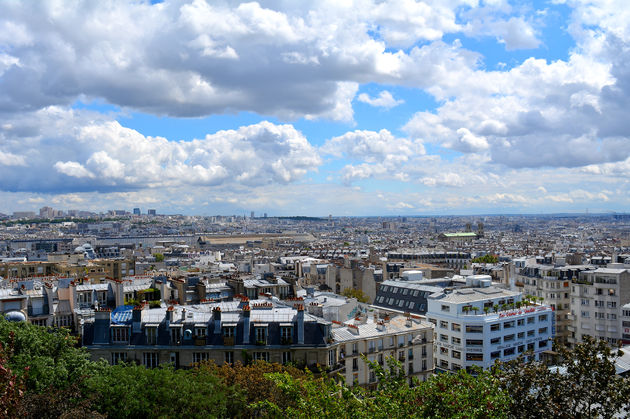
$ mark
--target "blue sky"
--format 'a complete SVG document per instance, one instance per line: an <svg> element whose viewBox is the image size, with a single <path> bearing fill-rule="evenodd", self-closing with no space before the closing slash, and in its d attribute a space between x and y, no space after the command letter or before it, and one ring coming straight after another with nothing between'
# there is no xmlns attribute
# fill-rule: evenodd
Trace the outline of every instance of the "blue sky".
<svg viewBox="0 0 630 419"><path fill-rule="evenodd" d="M629 202L630 130L626 115L629 80L630 8L621 0L556 0L552 1L454 0L212 2L183 0L158 2L95 2L33 4L21 2L5 3L0 25L0 213L37 209L45 205L61 209L157 208L160 212L208 215L257 212L275 215L412 215L445 214L627 211Z"/></svg>

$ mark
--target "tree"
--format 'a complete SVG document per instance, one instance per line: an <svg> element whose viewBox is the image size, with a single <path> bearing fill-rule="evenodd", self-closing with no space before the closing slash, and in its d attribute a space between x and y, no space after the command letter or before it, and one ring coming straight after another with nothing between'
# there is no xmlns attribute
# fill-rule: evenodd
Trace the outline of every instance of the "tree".
<svg viewBox="0 0 630 419"><path fill-rule="evenodd" d="M160 253L156 253L152 255L155 257L155 261L158 262L163 262L164 260L164 255Z"/></svg>
<svg viewBox="0 0 630 419"><path fill-rule="evenodd" d="M368 303L371 301L370 300L369 296L365 295L362 290L358 289L350 288L346 288L342 293L343 296L350 298L355 298L360 302L364 303Z"/></svg>
<svg viewBox="0 0 630 419"><path fill-rule="evenodd" d="M477 370L477 376L469 375L465 370L460 370L453 374L446 373L433 376L427 381L420 384L415 392L416 396L415 403L418 409L414 416L419 417L444 418L505 418L510 408L510 398L506 391L501 389L499 380L487 371Z"/></svg>
<svg viewBox="0 0 630 419"><path fill-rule="evenodd" d="M95 364L89 360L89 354L84 349L75 347L77 340L66 328L47 328L21 322L9 322L0 316L0 342L8 342L11 338L13 342L12 352L8 358L9 367L17 374L25 377L26 390L30 391L41 392L48 388L63 389L74 383L78 382L91 373ZM24 374L27 369L29 374Z"/></svg>
<svg viewBox="0 0 630 419"><path fill-rule="evenodd" d="M95 406L99 412L109 417L124 418L149 417L189 417L193 418L212 417L228 417L228 400L236 399L241 400L241 391L224 385L218 377L207 370L200 369L192 370L176 370L169 366L151 369L136 365L107 365L85 382L85 390L86 394L96 394Z"/></svg>
<svg viewBox="0 0 630 419"><path fill-rule="evenodd" d="M501 385L511 396L510 416L516 418L543 417L573 418L578 417L593 417L610 418L630 407L630 379L615 375L614 359L620 355L617 351L613 351L604 341L586 338L584 343L577 344L572 351L562 346L556 348L560 361L553 369L540 362L530 362L524 363L522 358L505 363L499 363L492 373L501 381Z"/></svg>
<svg viewBox="0 0 630 419"><path fill-rule="evenodd" d="M0 417L17 417L24 390L24 384L22 378L13 373L8 364L8 359L13 346L13 336L10 336L8 341L4 341L4 345L0 344ZM9 350L6 349L9 345Z"/></svg>
<svg viewBox="0 0 630 419"><path fill-rule="evenodd" d="M486 255L475 258L470 261L473 263L487 263L494 264L498 263L499 259L496 255L486 254Z"/></svg>

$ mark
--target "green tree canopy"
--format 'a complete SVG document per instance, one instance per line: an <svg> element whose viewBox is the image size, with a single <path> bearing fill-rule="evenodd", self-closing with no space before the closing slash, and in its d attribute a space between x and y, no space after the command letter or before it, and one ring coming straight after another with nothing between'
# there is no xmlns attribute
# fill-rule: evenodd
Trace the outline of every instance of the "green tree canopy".
<svg viewBox="0 0 630 419"><path fill-rule="evenodd" d="M343 296L350 298L355 298L360 302L364 303L368 303L371 301L370 300L369 296L365 295L362 290L351 288L346 288L342 293Z"/></svg>
<svg viewBox="0 0 630 419"><path fill-rule="evenodd" d="M499 262L498 256L489 254L486 254L486 255L474 258L471 262L474 263L487 263L494 264Z"/></svg>

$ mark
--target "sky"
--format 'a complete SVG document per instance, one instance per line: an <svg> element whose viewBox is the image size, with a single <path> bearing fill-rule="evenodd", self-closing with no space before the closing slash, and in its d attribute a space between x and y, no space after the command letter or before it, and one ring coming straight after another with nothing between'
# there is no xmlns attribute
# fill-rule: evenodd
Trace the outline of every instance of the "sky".
<svg viewBox="0 0 630 419"><path fill-rule="evenodd" d="M155 208L160 212L196 215L267 213L271 215L420 215L629 211L630 197L630 5L627 0L425 0L338 0L245 2L229 1L61 1L29 2L6 0L0 4L0 213L51 207L103 211L110 209Z"/></svg>

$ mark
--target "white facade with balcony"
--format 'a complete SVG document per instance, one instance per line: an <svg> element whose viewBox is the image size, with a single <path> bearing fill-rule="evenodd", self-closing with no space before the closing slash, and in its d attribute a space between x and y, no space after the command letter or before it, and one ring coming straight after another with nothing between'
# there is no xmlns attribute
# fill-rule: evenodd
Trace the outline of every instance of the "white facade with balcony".
<svg viewBox="0 0 630 419"><path fill-rule="evenodd" d="M437 371L455 371L463 368L468 369L474 365L485 369L491 367L497 361L509 361L528 351L538 360L543 352L551 349L555 331L554 312L551 307L542 305L523 305L521 293L500 288L491 285L490 277L485 275L478 275L467 278L468 286L436 293L429 297L428 304L427 318L435 327L434 345L435 367Z"/></svg>

